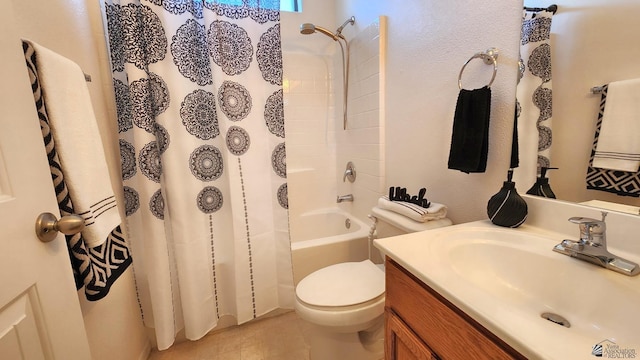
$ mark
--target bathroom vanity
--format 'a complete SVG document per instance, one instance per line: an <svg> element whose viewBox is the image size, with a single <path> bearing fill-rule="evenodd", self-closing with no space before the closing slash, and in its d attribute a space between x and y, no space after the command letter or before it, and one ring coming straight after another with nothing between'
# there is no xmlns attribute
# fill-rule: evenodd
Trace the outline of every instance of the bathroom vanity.
<svg viewBox="0 0 640 360"><path fill-rule="evenodd" d="M386 336L385 349L385 360L424 359L527 359L508 345L395 262L387 257L386 264L386 284L385 329Z"/></svg>
<svg viewBox="0 0 640 360"><path fill-rule="evenodd" d="M386 359L589 359L598 351L611 355L625 354L637 356L640 352L640 312L635 310L640 299L640 276L630 276L554 251L556 245L581 238L580 225L568 220L576 216L597 219L600 214L597 209L540 198L528 197L529 217L526 224L515 229L496 226L485 220L376 240L374 244L386 256ZM640 227L640 217L619 213L611 213L606 217L608 240L612 252L636 263L640 263L640 244L634 235Z"/></svg>

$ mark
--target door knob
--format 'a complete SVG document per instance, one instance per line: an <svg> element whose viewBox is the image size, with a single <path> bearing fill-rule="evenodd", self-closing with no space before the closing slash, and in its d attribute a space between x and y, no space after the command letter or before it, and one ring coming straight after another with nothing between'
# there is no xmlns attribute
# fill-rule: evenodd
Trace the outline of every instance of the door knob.
<svg viewBox="0 0 640 360"><path fill-rule="evenodd" d="M43 242L49 242L55 239L58 231L66 235L71 235L80 232L84 227L84 219L78 215L72 215L64 216L58 221L55 215L47 212L39 215L36 220L35 227L37 237Z"/></svg>

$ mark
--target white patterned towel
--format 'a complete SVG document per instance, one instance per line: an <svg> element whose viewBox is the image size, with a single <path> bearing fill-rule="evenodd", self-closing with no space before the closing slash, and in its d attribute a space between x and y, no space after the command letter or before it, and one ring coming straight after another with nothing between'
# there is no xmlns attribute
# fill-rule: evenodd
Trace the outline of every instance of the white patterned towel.
<svg viewBox="0 0 640 360"><path fill-rule="evenodd" d="M27 40L36 51L37 71L47 108L51 130L56 146L63 172L76 213L85 219L85 227L82 234L88 247L94 247L103 243L114 228L122 222L117 206L107 166L102 143L83 71L76 63L36 43Z"/></svg>
<svg viewBox="0 0 640 360"><path fill-rule="evenodd" d="M447 213L447 208L445 205L431 202L431 204L428 209L412 203L401 201L391 201L388 196L381 196L378 201L378 207L395 212L418 222L422 222L441 219L445 218Z"/></svg>
<svg viewBox="0 0 640 360"><path fill-rule="evenodd" d="M634 172L638 171L640 164L640 78L609 83L601 128L592 165L593 167L607 169Z"/></svg>

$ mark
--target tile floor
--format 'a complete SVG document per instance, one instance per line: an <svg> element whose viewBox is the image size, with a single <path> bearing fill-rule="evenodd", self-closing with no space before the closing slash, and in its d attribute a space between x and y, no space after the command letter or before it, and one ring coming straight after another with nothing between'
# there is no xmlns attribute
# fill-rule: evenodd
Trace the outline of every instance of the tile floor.
<svg viewBox="0 0 640 360"><path fill-rule="evenodd" d="M309 351L302 334L303 330L303 323L293 311L281 315L253 321L248 323L214 332L195 342L187 341L174 345L170 349L160 352L156 350L152 351L148 360L309 360Z"/></svg>

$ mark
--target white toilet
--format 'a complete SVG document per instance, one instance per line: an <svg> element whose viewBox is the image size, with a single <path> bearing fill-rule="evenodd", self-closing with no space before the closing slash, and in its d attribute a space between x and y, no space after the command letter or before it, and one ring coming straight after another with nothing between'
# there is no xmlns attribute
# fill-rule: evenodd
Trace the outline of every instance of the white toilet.
<svg viewBox="0 0 640 360"><path fill-rule="evenodd" d="M384 323L385 281L383 264L376 265L370 259L360 262L349 262L332 265L316 271L302 279L296 287L295 311L308 324L305 336L310 346L310 360L378 360L384 358ZM376 229L378 238L393 236L451 225L451 221L447 218L420 223L393 212L374 207L371 214L377 220Z"/></svg>

